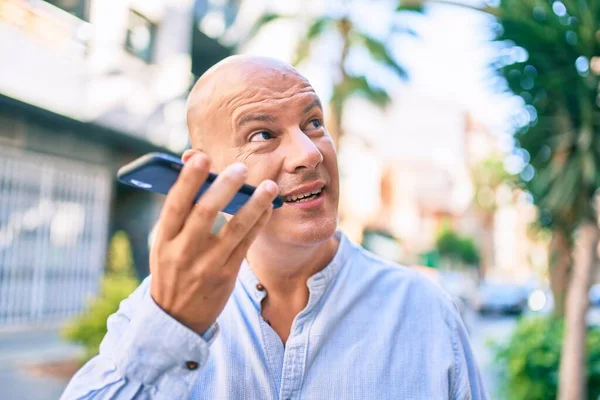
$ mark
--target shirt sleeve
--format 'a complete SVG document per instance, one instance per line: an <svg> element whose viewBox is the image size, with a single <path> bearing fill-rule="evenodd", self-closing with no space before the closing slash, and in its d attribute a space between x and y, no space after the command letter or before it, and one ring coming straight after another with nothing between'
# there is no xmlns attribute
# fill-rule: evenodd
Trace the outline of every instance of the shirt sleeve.
<svg viewBox="0 0 600 400"><path fill-rule="evenodd" d="M73 377L62 395L61 400L84 399L168 399L189 397L199 373L208 360L210 345L216 337L219 329L216 323L203 335L199 335L177 321L161 309L150 296L150 276L128 297L120 303L119 310L107 319L107 333L100 346L99 354L86 363Z"/></svg>
<svg viewBox="0 0 600 400"><path fill-rule="evenodd" d="M488 396L484 386L480 371L473 353L468 333L460 315L454 303L452 311L447 314L447 323L451 331L452 345L454 357L454 370L452 374L451 389L451 399L456 400L488 400Z"/></svg>

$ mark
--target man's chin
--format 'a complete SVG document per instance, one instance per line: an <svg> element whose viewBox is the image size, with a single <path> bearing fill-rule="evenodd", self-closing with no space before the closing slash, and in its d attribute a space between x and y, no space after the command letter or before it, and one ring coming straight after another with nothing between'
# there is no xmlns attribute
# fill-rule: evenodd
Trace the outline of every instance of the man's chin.
<svg viewBox="0 0 600 400"><path fill-rule="evenodd" d="M326 220L320 219L295 225L290 224L282 233L286 237L288 242L305 246L313 246L325 242L333 237L337 228L337 218L333 218L330 220Z"/></svg>
<svg viewBox="0 0 600 400"><path fill-rule="evenodd" d="M333 237L337 229L337 216L335 215L329 218L322 217L312 220L299 222L287 221L278 221L274 224L269 223L263 233L280 242L294 245L310 247L325 242Z"/></svg>

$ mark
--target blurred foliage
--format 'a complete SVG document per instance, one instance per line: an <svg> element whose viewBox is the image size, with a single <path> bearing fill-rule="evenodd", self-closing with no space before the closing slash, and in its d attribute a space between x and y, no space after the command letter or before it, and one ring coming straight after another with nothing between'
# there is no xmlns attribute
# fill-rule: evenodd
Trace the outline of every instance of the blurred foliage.
<svg viewBox="0 0 600 400"><path fill-rule="evenodd" d="M420 253L419 256L419 261L420 265L421 265L434 268L438 268L440 260L439 261L440 256L437 250L433 249Z"/></svg>
<svg viewBox="0 0 600 400"><path fill-rule="evenodd" d="M349 9L352 5L352 1L346 1L336 15L321 15L315 16L307 14L293 15L282 15L269 13L262 15L250 31L250 37L257 35L265 26L278 20L285 19L303 23L305 27L305 33L298 42L293 63L297 65L309 59L313 48L325 37L336 37L340 39L342 45L336 48L337 68L331 73L334 78L332 96L330 102L330 109L334 125L328 128L336 140L343 135L341 123L344 105L349 98L356 95L364 97L375 104L384 108L390 101L389 95L385 88L373 85L369 80L367 74L358 73L355 69L349 70L347 61L352 51L357 50L365 50L371 60L392 71L399 77L403 79L407 78L407 73L404 67L398 63L391 53L386 40L380 40L368 34L351 18ZM388 38L400 34L416 35L413 31L397 23L389 25ZM410 11L419 11L421 7L412 7Z"/></svg>
<svg viewBox="0 0 600 400"><path fill-rule="evenodd" d="M508 187L512 191L517 185L518 178L514 175L509 174L504 167L504 159L498 155L495 155L480 161L471 167L471 176L474 192L473 204L479 218L481 227L483 230L479 240L482 249L480 271L480 275L483 279L487 273L492 269L495 263L495 242L493 233L495 230L495 220L496 212L499 207L497 195L501 187Z"/></svg>
<svg viewBox="0 0 600 400"><path fill-rule="evenodd" d="M477 266L480 261L480 256L479 251L472 238L461 235L447 226L444 226L440 231L436 240L436 250L440 257L448 259L454 263L460 263L469 266Z"/></svg>
<svg viewBox="0 0 600 400"><path fill-rule="evenodd" d="M488 213L493 213L497 210L496 196L496 192L500 186L505 184L511 186L516 184L517 177L508 173L504 166L504 161L499 157L492 157L483 160L473 167L471 174L472 176L475 193L474 200L478 210Z"/></svg>
<svg viewBox="0 0 600 400"><path fill-rule="evenodd" d="M494 65L506 80L509 90L523 99L524 108L514 121L518 131L515 136L517 146L526 151L520 153L529 164L521 174L523 185L533 195L535 203L539 206L542 225L555 227L570 232L583 220L594 220L592 199L600 183L600 116L598 92L600 68L600 2L577 0L551 1L547 0L502 0L494 13L498 16L497 41L503 53Z"/></svg>
<svg viewBox="0 0 600 400"><path fill-rule="evenodd" d="M595 198L600 182L600 99L599 95L600 73L600 2L581 0L500 0L496 15L498 19L496 44L503 48L502 54L495 65L505 79L508 91L521 97L524 107L514 118L516 153L522 157L525 165L520 177L523 185L533 196L534 203L539 207L540 225L551 228L555 238L572 236L578 228L584 228L575 240L581 239L582 253L594 254L598 243L596 238L598 231ZM561 367L561 398L577 396L585 392L585 370L567 368L585 354L586 344L581 338L586 334L585 322L577 318L578 313L585 315L588 303L575 301L567 305L566 316L570 328L565 335L565 347L570 350L565 354ZM578 290L573 296L582 298L586 295L581 288L589 287L594 265L593 259L574 259L572 274L569 270L570 240L562 240L566 245L551 258L567 261L551 265L551 286L559 307L569 286ZM595 399L599 393L598 388L588 382L587 392ZM589 376L596 379L597 365L589 365ZM541 396L531 387L532 393L527 398L555 398ZM514 389L521 395L528 393L516 383ZM522 373L516 381L529 382ZM509 365L508 374L515 374L514 365ZM587 349L590 353L598 351L596 346Z"/></svg>
<svg viewBox="0 0 600 400"><path fill-rule="evenodd" d="M136 278L132 255L131 245L126 233L118 230L113 236L109 245L106 272L101 282L100 292L96 298L92 299L84 313L70 321L62 328L62 335L66 340L83 345L85 349L83 363L98 354L99 346L107 331L106 323L109 316L118 310L120 302L131 294L140 283Z"/></svg>
<svg viewBox="0 0 600 400"><path fill-rule="evenodd" d="M559 378L559 367L564 327L564 320L548 317L531 317L520 319L515 330L509 340L505 343L492 345L496 358L504 372L501 376L501 398L516 400L556 400ZM586 342L587 346L588 382L588 399L597 399L600 395L600 328L594 327L588 329Z"/></svg>

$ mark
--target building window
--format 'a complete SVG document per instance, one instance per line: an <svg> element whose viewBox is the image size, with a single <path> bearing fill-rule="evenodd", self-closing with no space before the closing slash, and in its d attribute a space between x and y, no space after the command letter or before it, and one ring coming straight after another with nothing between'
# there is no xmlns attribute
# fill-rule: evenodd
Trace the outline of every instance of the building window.
<svg viewBox="0 0 600 400"><path fill-rule="evenodd" d="M89 5L87 0L43 0L83 20L88 20L88 5Z"/></svg>
<svg viewBox="0 0 600 400"><path fill-rule="evenodd" d="M154 42L155 42L156 31L157 25L141 14L133 10L129 11L128 25L125 46L127 51L148 63L152 62Z"/></svg>

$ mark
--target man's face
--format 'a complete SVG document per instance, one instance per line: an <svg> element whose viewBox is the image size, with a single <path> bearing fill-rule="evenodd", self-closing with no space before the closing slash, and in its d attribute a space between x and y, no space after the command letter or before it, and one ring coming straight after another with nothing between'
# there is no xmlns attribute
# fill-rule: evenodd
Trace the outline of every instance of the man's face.
<svg viewBox="0 0 600 400"><path fill-rule="evenodd" d="M213 170L220 171L233 162L240 161L248 166L248 183L255 186L267 178L275 181L286 201L282 207L274 211L270 221L258 238L298 245L312 245L328 239L333 235L337 226L337 212L339 193L339 183L337 159L333 143L324 126L323 110L318 97L308 82L302 77L290 70L257 70L250 67L248 71L237 71L227 87L218 92L225 92L218 100L210 101L211 123L203 125L218 130L212 133L210 144L202 148L213 161Z"/></svg>

